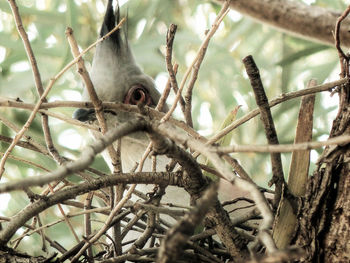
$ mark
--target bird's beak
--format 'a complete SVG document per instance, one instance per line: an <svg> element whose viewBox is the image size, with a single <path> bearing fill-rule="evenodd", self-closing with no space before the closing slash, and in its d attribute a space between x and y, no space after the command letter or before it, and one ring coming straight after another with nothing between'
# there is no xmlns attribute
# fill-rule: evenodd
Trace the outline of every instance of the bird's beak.
<svg viewBox="0 0 350 263"><path fill-rule="evenodd" d="M76 110L75 110L73 114L73 118L82 122L91 121L96 119L95 112L95 110L93 109L84 109L80 108Z"/></svg>

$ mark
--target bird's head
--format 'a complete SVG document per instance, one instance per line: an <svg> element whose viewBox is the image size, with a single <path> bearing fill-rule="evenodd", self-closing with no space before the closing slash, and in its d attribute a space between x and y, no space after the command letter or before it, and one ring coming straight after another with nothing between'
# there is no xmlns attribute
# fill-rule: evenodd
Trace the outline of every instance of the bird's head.
<svg viewBox="0 0 350 263"><path fill-rule="evenodd" d="M151 77L142 72L136 63L129 45L127 38L126 29L119 29L97 45L92 64L92 68L90 72L91 79L98 97L101 101L116 102L134 105L141 103L147 106L155 107L160 97L160 93L156 90L154 82ZM116 7L116 11L113 10L112 0L109 0L104 19L100 32L100 37L102 37L112 30L119 21L120 17L119 12L119 6ZM73 118L82 121L89 121L95 119L95 112L91 109L78 109L73 113ZM86 101L90 100L87 90L85 88L81 98ZM124 119L128 119L127 113L114 113Z"/></svg>

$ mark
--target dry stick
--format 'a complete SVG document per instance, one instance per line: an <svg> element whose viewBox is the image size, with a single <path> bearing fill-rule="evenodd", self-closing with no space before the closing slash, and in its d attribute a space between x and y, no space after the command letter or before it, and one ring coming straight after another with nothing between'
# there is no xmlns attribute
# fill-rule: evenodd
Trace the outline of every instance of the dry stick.
<svg viewBox="0 0 350 263"><path fill-rule="evenodd" d="M101 228L97 234L92 238L86 241L89 243L87 243L83 246L79 252L72 260L72 262L73 262L78 259L81 255L86 249L86 248L91 246L91 244L98 240L103 234L107 231L109 223L109 219L111 221L116 213L118 213L123 206L126 201L130 199L131 196L137 185L138 184L132 184L129 188L125 195L122 198L116 205L111 212L110 216L107 219L105 224L103 228ZM137 169L140 173L142 171L144 163L149 153L147 149L141 159L140 163ZM121 244L122 237L121 233L118 238L118 240Z"/></svg>
<svg viewBox="0 0 350 263"><path fill-rule="evenodd" d="M57 204L58 208L59 208L60 212L64 218L64 219L66 222L74 237L79 244L80 241L77 234L76 233L73 227L65 213L61 205L62 204ZM50 188L50 192L53 193L55 192L51 185L52 184L48 184L49 188Z"/></svg>
<svg viewBox="0 0 350 263"><path fill-rule="evenodd" d="M81 155L79 159L73 162L68 163L52 172L50 175L41 176L34 176L20 180L21 184L20 182L15 180L5 183L0 184L0 192L5 192L11 189L23 189L35 185L43 185L50 182L57 180L61 180L70 174L80 170L84 169L91 164L97 154L103 151L105 148L116 140L135 131L143 130L145 123L137 119L136 120L125 123L125 125L120 125L116 128L112 129L104 136L98 139L84 150L84 154Z"/></svg>
<svg viewBox="0 0 350 263"><path fill-rule="evenodd" d="M347 82L347 78L342 78L342 79L319 85L314 87L282 94L273 99L269 103L269 108L273 107L285 101L306 95L330 90ZM256 108L231 124L208 140L207 144L212 144L239 126L260 114L259 108ZM91 108L93 107L91 102L63 101L55 101L57 102L43 103L41 108L46 109L60 107L68 107ZM136 106L119 103L103 102L102 106L106 109L112 109L138 113L139 111ZM0 106L13 107L34 110L34 105L27 103L19 102L5 98L0 99ZM191 128L190 128L182 122L170 117L170 121L177 126L181 128L196 138L204 138ZM150 107L149 109L150 117L160 119L164 116L164 113L156 111ZM69 122L75 125L82 122L75 121L75 123Z"/></svg>
<svg viewBox="0 0 350 263"><path fill-rule="evenodd" d="M101 133L104 134L106 133L108 128L104 116L103 112L102 101L98 97L88 72L85 67L84 61L81 57L77 63L78 71L83 79L86 88L95 110L97 119L100 127L101 127ZM65 33L71 48L72 53L75 58L79 56L80 52L76 41L73 35L73 30L68 27ZM113 144L108 147L108 152L111 158L114 171L114 173L120 172L121 166L117 167L116 164L119 163L120 165L120 156L118 156L117 151L114 149Z"/></svg>
<svg viewBox="0 0 350 263"><path fill-rule="evenodd" d="M340 135L342 136L333 137L327 140L323 141L306 142L300 143L290 144L268 145L234 145L222 147L217 147L217 152L222 154L225 153L244 152L267 153L281 153L297 151L303 151L320 148L320 147L334 145L345 145L350 142L350 135Z"/></svg>
<svg viewBox="0 0 350 263"><path fill-rule="evenodd" d="M76 216L84 215L94 213L101 213L107 215L109 215L110 209L110 207L102 207L98 208L95 208L82 211L80 211L73 213L68 213L67 216L69 218ZM33 228L30 232L22 234L22 235L12 240L11 241L10 243L16 242L17 240L21 239L26 236L31 236L31 235L40 231L44 229L48 228L64 221L64 219L59 219L55 221L41 226L37 228ZM9 217L7 221L11 221ZM88 193L89 194L92 192Z"/></svg>
<svg viewBox="0 0 350 263"><path fill-rule="evenodd" d="M335 46L338 52L338 54L340 62L341 70L339 75L343 78L349 76L349 56L346 55L343 51L341 47L340 38L340 27L343 20L349 15L350 11L350 4L345 11L343 13L337 20L335 27L335 32L334 36L335 40ZM344 62L345 60L345 64L344 66Z"/></svg>
<svg viewBox="0 0 350 263"><path fill-rule="evenodd" d="M29 142L27 143L36 149L36 150L45 155L48 155L48 152L46 148L42 145L33 140L34 139L28 136L24 135L25 139ZM4 117L5 116L0 115L0 121L15 132L16 132L17 134L20 129L14 124Z"/></svg>
<svg viewBox="0 0 350 263"><path fill-rule="evenodd" d="M45 235L45 240L46 240L50 243L51 247L55 248L58 251L63 254L64 253L67 251L56 241L53 241L48 237ZM0 216L0 220L6 221L10 221L11 219L10 217L6 217ZM23 226L30 229L34 230L34 227L30 226L31 225L24 224ZM20 237L16 238L18 239L22 238ZM15 239L14 241L16 241Z"/></svg>
<svg viewBox="0 0 350 263"><path fill-rule="evenodd" d="M269 103L270 108L286 101L306 95L321 92L328 91L347 82L347 78L343 78L338 80L315 86L315 87L305 89L282 94L271 100ZM258 107L242 117L238 119L215 135L207 141L208 144L212 144L239 126L260 114ZM47 109L59 107L93 108L92 102L64 101L57 101L55 102L43 103L40 108L43 109ZM35 106L29 103L19 102L15 100L0 97L0 106L22 108L22 109L33 110ZM105 109L112 109L138 113L139 111L136 106L119 103L103 102L102 104ZM86 125L83 123L66 117L55 115L51 112L43 110L39 111L51 116L62 120L77 126L85 127L94 130L98 130L97 126L91 125ZM191 128L186 125L182 122L172 118L169 118L170 122L181 128L196 138L204 138ZM150 117L160 119L164 116L164 113L156 111L150 107L149 109Z"/></svg>
<svg viewBox="0 0 350 263"><path fill-rule="evenodd" d="M17 6L15 0L10 0L9 3L11 7L17 29L20 35L24 45L26 53L30 62L34 78L36 88L39 96L41 96L44 92L40 74L34 54L30 44L27 33L24 29L20 14ZM59 154L53 143L52 137L48 123L48 116L42 114L42 125L45 141L50 154L58 163L62 163L62 159ZM45 98L44 102L47 102Z"/></svg>
<svg viewBox="0 0 350 263"><path fill-rule="evenodd" d="M17 247L18 247L20 243L26 235L30 230L30 229L34 229L36 224L37 224L39 216L35 216L34 218L33 216L32 222L29 227L25 230L22 236L22 238L18 238L16 241L12 241L12 243L16 243L13 245L13 249L17 249ZM43 235L43 231L40 231L40 235L42 236Z"/></svg>
<svg viewBox="0 0 350 263"><path fill-rule="evenodd" d="M45 235L43 229L42 231L41 229L40 234L42 241L42 250L46 252L47 251L46 244ZM42 222L39 215L35 216L37 217L34 217L38 222L39 227L42 226Z"/></svg>
<svg viewBox="0 0 350 263"><path fill-rule="evenodd" d="M74 125L84 127L88 129L99 131L99 129L97 125L92 125L73 119L62 114L53 112L46 110L44 105L47 105L47 103L43 103L40 108L43 108L38 111L38 112L63 121ZM5 107L9 107L20 108L29 110L33 110L35 106L34 105L29 103L25 103L20 101L7 98L4 98L0 96L0 106ZM75 104L78 102L73 102L74 105L72 106L72 102L68 101L62 101L62 105L60 106L66 105L64 106L71 107L86 107L86 103L81 103ZM49 109L52 106L60 105L61 101L58 101L54 102L49 102ZM92 105L90 101L91 107ZM50 103L54 103L53 105Z"/></svg>
<svg viewBox="0 0 350 263"><path fill-rule="evenodd" d="M283 102L302 96L330 90L347 82L346 78L319 85L314 87L288 93L282 94L269 102L269 107L273 107ZM205 144L212 144L233 130L261 113L258 108L256 108L231 124L208 140ZM68 107L91 108L93 107L91 102L61 101L55 101L57 102L43 103L41 108L47 108L47 109L59 107ZM34 104L25 103L5 98L0 98L0 106L21 108L31 110L35 108ZM114 103L104 102L102 105L107 109L113 109L134 112L139 112L136 106L122 104L120 103ZM66 118L61 116L57 116L50 112L45 110L40 110L46 114L78 126L86 127L90 129L97 130L97 126L88 125L70 118ZM188 133L195 138L200 138L204 140L204 137L200 136L197 132L187 126L183 122L170 118L170 122L183 129ZM156 111L152 108L148 108L152 118L161 119L164 115L164 113ZM250 151L249 149L242 149L238 151ZM193 157L197 157L200 154L196 153ZM259 151L259 145L256 150ZM265 152L268 150L260 150ZM282 150L275 150L278 151Z"/></svg>
<svg viewBox="0 0 350 263"><path fill-rule="evenodd" d="M157 112L161 112L164 108L164 110L168 108L164 106L166 106L165 104L170 92L171 86L171 77L169 77L164 90L155 108L156 113ZM140 164L142 164L142 168L144 162L152 150L153 144L154 143L150 142L147 147L144 153L141 158ZM178 68L178 64L175 63L172 71L174 74L174 76L176 76Z"/></svg>
<svg viewBox="0 0 350 263"><path fill-rule="evenodd" d="M101 237L107 230L109 226L109 225L116 214L120 211L127 200L129 200L136 186L136 184L132 184L126 193L124 197L120 201L113 209L108 217L105 222L104 227L101 228L91 239L87 240L87 242L73 258L71 262L76 262L79 258L85 251L88 247L89 247Z"/></svg>
<svg viewBox="0 0 350 263"><path fill-rule="evenodd" d="M182 90L183 90L188 77L193 67L198 60L202 55L202 50L208 46L210 40L218 28L221 22L229 10L229 2L226 1L218 15L219 19L218 19L216 24L214 23L211 28L201 45L194 60L193 60L191 64L186 71L180 84L180 86L173 104L171 108L162 119L161 122L167 121L170 117L174 111L181 96Z"/></svg>
<svg viewBox="0 0 350 263"><path fill-rule="evenodd" d="M47 172L49 172L51 171L42 166L31 161L26 160L12 155L10 155L9 158L20 162L23 163L27 164L32 166L43 170ZM0 155L3 155L2 151L1 153L0 151Z"/></svg>
<svg viewBox="0 0 350 263"><path fill-rule="evenodd" d="M273 107L283 102L306 95L321 92L328 91L347 82L347 78L342 79L297 91L282 94L269 102L269 108ZM205 144L212 144L233 130L261 113L258 108L256 108L231 124L208 140ZM61 107L66 107L93 108L91 102L61 101L55 101L57 102L43 103L41 108L46 109ZM233 151L246 152L250 151L265 152L274 151L279 152L283 152L283 150L276 146L266 149L265 146L252 146L256 149L250 149L249 146L233 146L232 150L223 148L224 153ZM20 102L6 98L0 98L0 106L21 108L31 110L33 110L35 106L32 104ZM138 112L136 106L120 104L121 103L114 103L104 102L103 104L104 108L109 109L123 110L133 112ZM97 131L97 126L89 125L83 125L83 123L72 119L54 115L50 112L45 110L40 110L51 116L68 122L78 126L83 126ZM171 118L170 121L177 126L183 129L195 138L200 138L206 140L197 133L182 122ZM152 118L161 119L164 115L164 113L156 111L150 107L149 110ZM193 157L197 157L200 154L196 153ZM323 145L313 147L317 148ZM294 151L294 148L288 151ZM161 102L162 98L158 101ZM304 146L300 146L304 149ZM2 118L1 114L0 118Z"/></svg>
<svg viewBox="0 0 350 263"><path fill-rule="evenodd" d="M28 141L29 146L23 142L19 141L16 145L35 151L36 151L46 156L50 157L50 152L43 146L32 139L31 137L24 135L24 136ZM19 128L14 124L1 115L0 116L0 120L7 126L16 132L18 132ZM46 169L34 163L27 160L17 158L13 156L14 157L8 157L14 159L19 160L22 162L27 163L34 166L44 170L47 171ZM82 172L79 172L78 175L87 180L91 180L91 178L86 174ZM7 143L11 143L12 139L0 135L0 139L7 142ZM88 168L89 171L98 174L97 171L91 168ZM65 160L70 161L70 159L66 158L65 159ZM46 194L49 192L45 193Z"/></svg>
<svg viewBox="0 0 350 263"><path fill-rule="evenodd" d="M172 128L166 123L156 123L157 125L152 126L154 130L176 142L179 144L185 145L207 157L221 175L228 181L236 185L240 188L251 193L252 198L255 202L257 207L260 211L263 218L259 228L259 232L258 236L264 244L269 252L274 252L276 249L273 240L271 236L268 232L269 231L273 221L273 215L265 198L263 194L259 190L256 185L252 183L234 175L215 151L213 146L206 145L199 141L195 139L179 133L174 133Z"/></svg>
<svg viewBox="0 0 350 263"><path fill-rule="evenodd" d="M4 168L5 163L10 153L13 149L17 143L28 129L34 119L36 114L40 108L41 105L50 91L57 79L58 79L73 65L86 53L96 45L102 41L110 35L120 27L125 20L125 18L123 18L120 22L114 29L91 45L86 49L76 58L64 67L57 75L50 79L48 86L46 88L38 101L35 106L27 121L22 128L15 136L12 142L6 151L0 163L0 180L5 169Z"/></svg>
<svg viewBox="0 0 350 263"><path fill-rule="evenodd" d="M168 136L164 137L164 134L159 134L159 122L153 121L148 133L148 137L153 141L155 152L163 154L170 158L174 158L183 168L186 172L182 178L184 181L185 189L190 195L193 202L203 193L204 189L208 187L210 180L203 176L199 165L189 152L186 151L176 143L174 141L166 139ZM217 198L217 195L213 199L215 206L213 207L209 207L207 218L213 225L220 239L224 243L232 257L239 259L242 258L240 254L240 249L244 242L237 232L232 229L231 222L226 211L224 211ZM171 133L178 134L172 128ZM185 143L181 143L186 147L190 146Z"/></svg>
<svg viewBox="0 0 350 263"><path fill-rule="evenodd" d="M171 85L175 93L175 95L178 91L178 86L176 78L176 74L174 71L172 63L172 57L173 43L175 35L177 29L177 25L173 24L171 24L168 30L166 38L166 58L165 56L167 70L169 74L169 77ZM180 98L180 104L182 112L185 114L185 103L181 95Z"/></svg>
<svg viewBox="0 0 350 263"><path fill-rule="evenodd" d="M330 91L330 90L347 82L347 77L342 79L338 80L313 87L297 91L282 94L277 97L269 102L269 108L273 107L283 102L299 97L310 94L326 91ZM208 144L212 144L239 126L243 124L256 116L260 114L259 108L256 108L239 119L235 121L224 129L208 140Z"/></svg>
<svg viewBox="0 0 350 263"><path fill-rule="evenodd" d="M156 107L155 108L156 111L162 111L164 108L165 103L169 95L171 87L171 79L169 78L167 82L164 90L160 98ZM175 63L173 67L173 71L175 75L177 74L178 66L179 65Z"/></svg>
<svg viewBox="0 0 350 263"><path fill-rule="evenodd" d="M198 77L199 70L207 50L208 45L204 46L203 45L203 49L200 52L200 56L199 56L197 61L196 62L193 66L192 76L186 92L185 99L186 106L185 109L185 119L187 124L191 127L193 127L192 114L192 94L194 86ZM225 10L225 4L222 9L216 18L214 22L212 27L216 26L217 25L218 26L229 11L229 9ZM230 1L226 1L227 6L228 5ZM208 35L211 32L209 31Z"/></svg>
<svg viewBox="0 0 350 263"><path fill-rule="evenodd" d="M85 237L87 237L91 235L91 213L85 213L84 216L84 233ZM91 205L94 193L95 192L89 192L84 202L84 212L91 210ZM89 262L93 257L93 252L91 247L90 246L87 250L87 255L89 259L88 258Z"/></svg>
<svg viewBox="0 0 350 263"><path fill-rule="evenodd" d="M171 185L175 185L183 187L182 183L178 179L181 173L170 173L166 172L154 173L147 172L149 173L138 173L124 174L117 177L113 175L102 177L91 182L87 182L63 189L42 199L37 200L32 204L28 206L12 217L6 228L0 231L0 246L6 244L20 227L24 225L28 220L37 214L54 205L76 197L77 195L81 195L85 193L120 183L132 183L136 182L146 184L154 183L163 184L167 183ZM15 187L18 187L18 185L11 184Z"/></svg>
<svg viewBox="0 0 350 263"><path fill-rule="evenodd" d="M246 56L243 60L249 79L255 95L256 102L260 110L261 120L263 124L268 144L279 144L278 139L269 105L267 96L266 96L263 85L260 78L259 70L256 65L254 61L252 56ZM280 153L271 153L272 174L273 174L272 178L269 183L270 188L275 183L275 190L274 203L277 208L277 206L281 197L283 187L285 183L284 178L281 157Z"/></svg>
<svg viewBox="0 0 350 263"><path fill-rule="evenodd" d="M176 260L180 255L183 251L183 248L190 237L194 232L195 228L200 224L207 213L212 207L217 199L218 184L213 184L204 192L202 197L196 202L196 206L191 209L176 225L169 230L166 235L162 242L158 252L157 263L163 263L172 262Z"/></svg>

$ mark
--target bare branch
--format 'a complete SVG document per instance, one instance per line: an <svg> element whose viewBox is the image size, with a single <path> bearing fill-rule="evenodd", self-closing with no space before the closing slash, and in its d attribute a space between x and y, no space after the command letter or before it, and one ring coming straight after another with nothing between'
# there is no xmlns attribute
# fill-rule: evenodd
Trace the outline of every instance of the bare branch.
<svg viewBox="0 0 350 263"><path fill-rule="evenodd" d="M290 144L268 145L233 145L222 147L217 147L217 152L220 153L246 152L274 153L278 153L298 151L305 151L331 145L347 145L350 141L350 135L342 135L340 136L334 137L324 141L307 142L301 143Z"/></svg>
<svg viewBox="0 0 350 263"><path fill-rule="evenodd" d="M212 206L214 205L217 194L218 184L214 184L206 190L201 198L197 202L196 206L189 211L175 226L168 231L162 243L158 252L158 257L157 262L160 263L172 262L181 255L183 247L189 239L194 232L195 228L200 224L204 217Z"/></svg>
<svg viewBox="0 0 350 263"><path fill-rule="evenodd" d="M74 198L78 195L81 195L85 193L121 183L142 183L147 184L156 183L183 186L179 178L181 178L180 173L173 173L161 172L153 173L147 172L149 173L143 173L121 174L118 176L112 175L103 177L90 182L80 184L60 190L50 196L44 197L23 209L19 213L12 217L6 228L0 232L0 245L5 245L19 228L25 224L29 219L48 208L58 203L60 203L66 200ZM25 181L25 179L20 182L16 183L21 183ZM2 189L5 183L1 184ZM23 186L18 187L23 189Z"/></svg>
<svg viewBox="0 0 350 263"><path fill-rule="evenodd" d="M300 1L284 0L251 0L249 1L241 0L230 1L230 7L235 10L254 19L267 24L282 31L286 31L301 38L323 43L332 46L334 45L334 39L332 33L337 20L342 13L314 5L308 5ZM340 32L342 39L342 44L349 49L350 46L350 37L347 29L350 27L350 20L346 20ZM223 4L224 0L214 0Z"/></svg>
<svg viewBox="0 0 350 263"><path fill-rule="evenodd" d="M174 102L172 106L165 116L164 116L162 121L167 121L174 111L181 96L182 90L184 89L187 79L193 68L193 67L198 60L202 55L202 50L207 47L210 40L211 39L218 28L224 16L223 13L224 13L228 10L229 6L228 7L228 2L226 1L218 15L221 19L217 24L214 24L201 45L198 51L196 56L186 71L180 84L180 86Z"/></svg>
<svg viewBox="0 0 350 263"><path fill-rule="evenodd" d="M27 131L35 117L36 114L40 108L41 104L45 101L46 97L50 91L56 81L73 65L78 62L79 59L92 48L111 34L118 29L125 20L125 18L120 21L120 22L116 27L105 36L101 38L91 45L86 49L77 57L63 68L55 77L51 78L48 85L38 101L28 119L22 128L15 136L12 142L6 151L0 163L0 180L3 174L6 161L6 160L13 149L17 143L22 137L26 131Z"/></svg>
<svg viewBox="0 0 350 263"><path fill-rule="evenodd" d="M349 15L350 11L350 4L348 7L338 19L337 19L335 27L335 31L334 35L335 41L335 46L338 52L338 53L341 69L339 76L340 74L340 77L348 77L349 75L349 56L344 53L341 47L340 34L340 29L342 21Z"/></svg>
<svg viewBox="0 0 350 263"><path fill-rule="evenodd" d="M260 116L264 127L267 140L269 144L279 144L279 143L268 101L260 76L259 70L252 56L246 56L243 60L249 79L255 95L256 102L260 110ZM271 153L272 174L273 174L271 181L269 182L269 186L275 185L275 194L274 198L275 206L277 207L281 197L283 187L285 183L284 178L282 163L280 153Z"/></svg>

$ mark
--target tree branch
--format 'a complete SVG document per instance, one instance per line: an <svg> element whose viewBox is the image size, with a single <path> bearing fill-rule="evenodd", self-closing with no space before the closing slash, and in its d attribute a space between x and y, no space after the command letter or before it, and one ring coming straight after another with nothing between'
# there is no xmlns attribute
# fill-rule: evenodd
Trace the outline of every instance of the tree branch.
<svg viewBox="0 0 350 263"><path fill-rule="evenodd" d="M245 15L283 31L287 32L302 38L334 46L333 30L337 20L341 13L320 7L319 6L307 5L299 1L283 0L251 0L249 1L241 0L230 1L230 7L235 10ZM342 46L349 48L350 46L350 36L348 29L350 26L350 20L348 19L343 21L342 27L339 34L342 36ZM226 1L223 0L214 0L222 4Z"/></svg>

